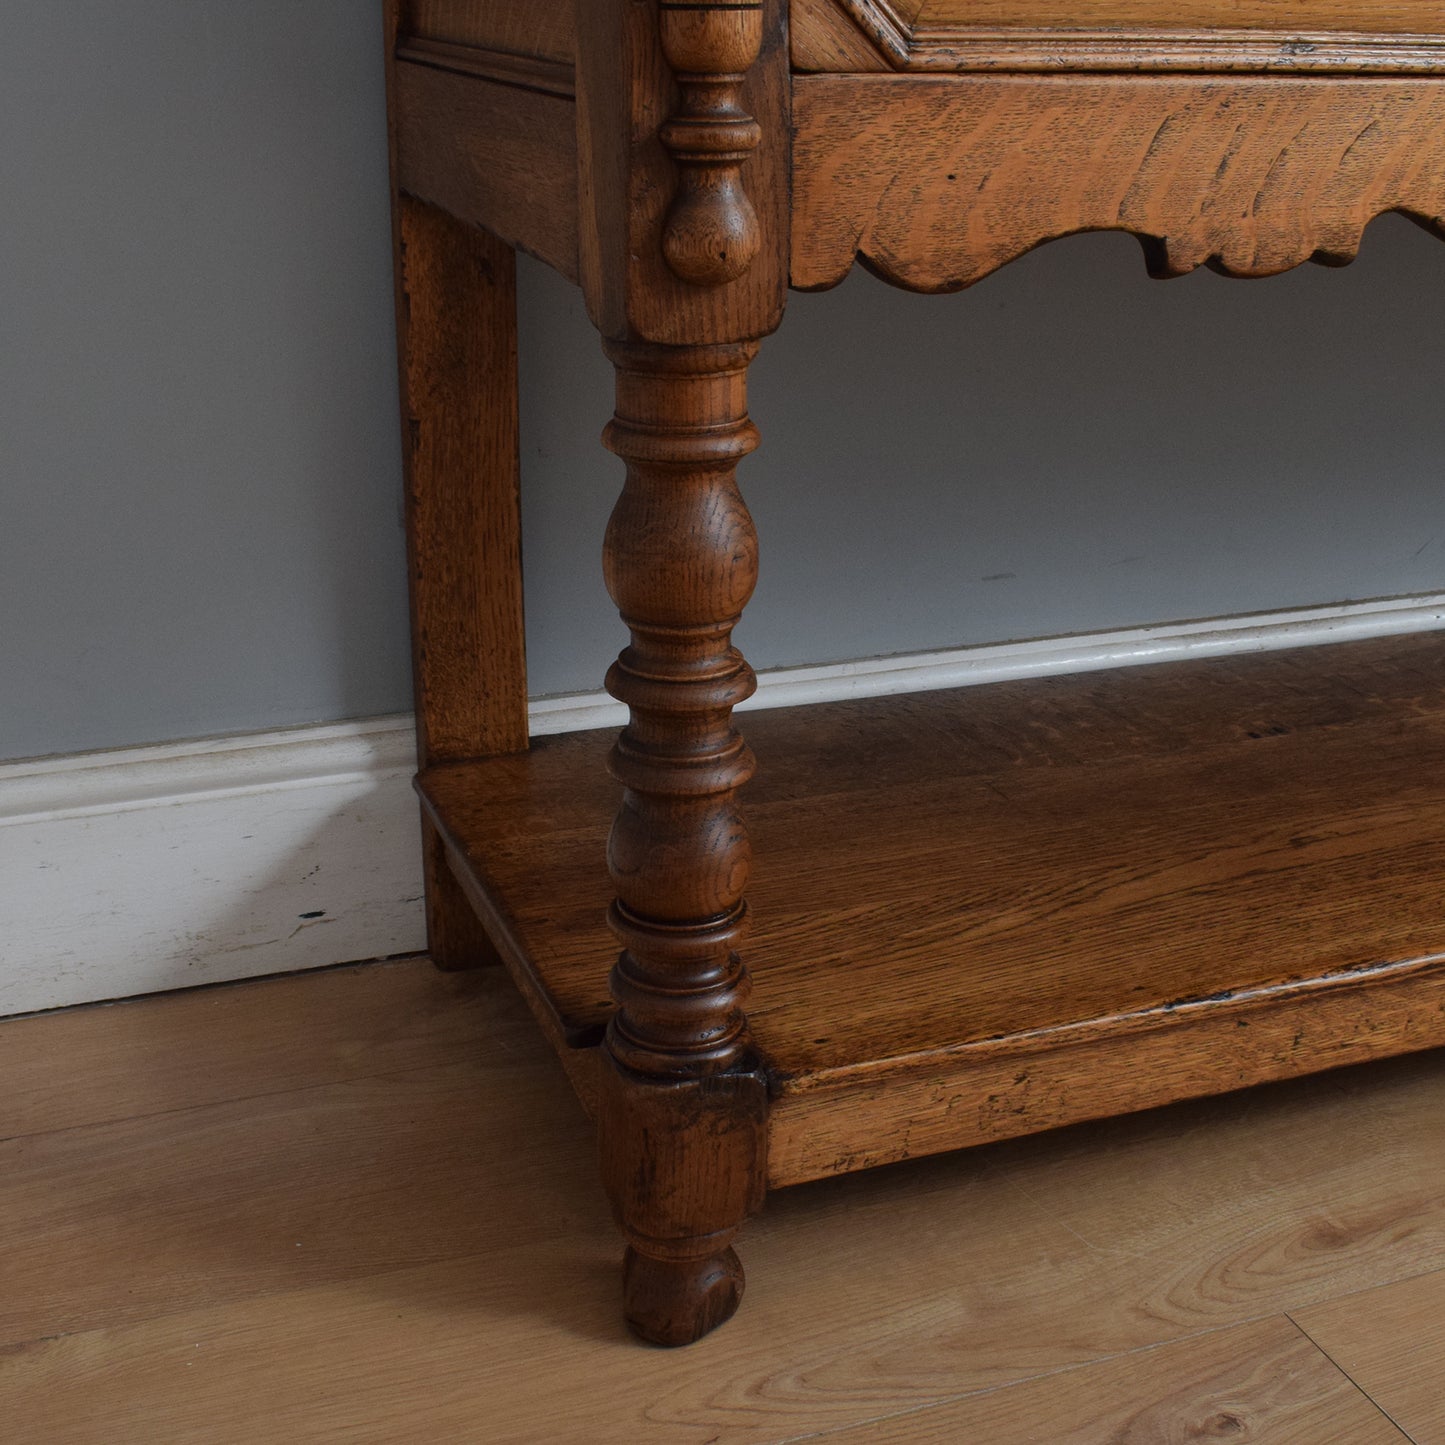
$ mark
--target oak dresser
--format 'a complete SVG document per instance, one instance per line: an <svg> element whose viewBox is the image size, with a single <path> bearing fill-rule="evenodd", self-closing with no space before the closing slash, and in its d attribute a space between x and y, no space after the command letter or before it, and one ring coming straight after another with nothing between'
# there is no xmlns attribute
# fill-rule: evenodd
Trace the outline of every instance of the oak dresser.
<svg viewBox="0 0 1445 1445"><path fill-rule="evenodd" d="M626 1242L625 1315L637 1335L670 1346L694 1341L734 1312L744 1279L732 1241L769 1188L1445 1042L1445 647L1428 635L750 714L745 742L731 716L755 680L729 638L756 581L756 538L735 474L759 440L744 399L749 362L782 319L788 290L832 287L857 263L917 292L960 289L1048 239L1099 228L1133 232L1156 276L1207 266L1243 278L1350 260L1372 218L1396 210L1445 235L1445 4L1424 0L574 0L389 0L386 25L429 948L448 969L499 960L512 974L599 1127L602 1177ZM619 738L591 731L529 742L519 545L514 247L578 283L617 375L617 407L604 439L627 473L605 540L606 580L631 636L606 681L632 718Z"/></svg>

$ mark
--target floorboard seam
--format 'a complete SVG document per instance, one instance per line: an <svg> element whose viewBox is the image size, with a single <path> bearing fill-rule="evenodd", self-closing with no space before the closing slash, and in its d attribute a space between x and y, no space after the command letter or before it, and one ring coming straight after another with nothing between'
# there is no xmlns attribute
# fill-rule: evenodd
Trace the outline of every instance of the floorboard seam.
<svg viewBox="0 0 1445 1445"><path fill-rule="evenodd" d="M1381 1416L1394 1426L1411 1445L1429 1445L1421 1441L1362 1385L1348 1371L1289 1311L1286 1315L1292 1325L1340 1374ZM1348 1294L1336 1298L1343 1299L1352 1297ZM1425 1271L1427 1275L1438 1271ZM1356 1291L1355 1293L1363 1293L1368 1291Z"/></svg>

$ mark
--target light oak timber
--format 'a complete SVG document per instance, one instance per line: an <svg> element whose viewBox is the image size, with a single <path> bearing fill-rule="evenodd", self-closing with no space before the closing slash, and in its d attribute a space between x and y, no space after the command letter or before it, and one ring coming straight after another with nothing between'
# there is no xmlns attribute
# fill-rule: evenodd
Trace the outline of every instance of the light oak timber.
<svg viewBox="0 0 1445 1445"><path fill-rule="evenodd" d="M398 188L541 259L573 281L578 278L578 206L576 104L564 97L403 60L396 62L393 106L396 113Z"/></svg>
<svg viewBox="0 0 1445 1445"><path fill-rule="evenodd" d="M962 690L762 712L747 719L750 733L761 730L777 761L751 789L750 813L765 801L757 796L764 787L777 802L809 806L816 790L823 797L895 788L916 794L933 780L942 756L957 787L976 777L983 792L996 774L1014 791L1022 779L1037 775L1045 789L1055 786L1060 765L1165 767L1207 744L1246 759L1252 744L1271 745L1309 728L1331 732L1382 725L1395 729L1397 717L1426 718L1440 714L1445 648L1435 633L1345 645L991 685ZM575 782L565 790L538 776L532 760L502 760L485 770L485 790L499 805L484 830L497 863L519 877L527 867L517 856L550 851L544 837L571 838L610 813L613 785L579 765ZM605 1018L605 991L598 983L575 993L562 974L569 951L560 933L542 955L571 1026L581 1034ZM548 739L536 755L555 754L553 773L607 745L601 731ZM467 792L451 774L452 802L466 808ZM473 869L485 884L500 885L483 859ZM919 743L915 749L893 744L899 727ZM481 827L482 819L459 811L456 824ZM601 878L601 859L592 864L592 878Z"/></svg>
<svg viewBox="0 0 1445 1445"><path fill-rule="evenodd" d="M743 1289L743 1273L731 1239L764 1194L766 1090L747 1031L747 969L737 950L746 920L747 837L734 796L752 772L752 756L731 722L732 708L754 689L753 674L729 638L757 577L754 533L733 473L759 441L746 407L746 374L760 338L777 326L786 300L790 101L785 0L662 0L656 5L604 0L578 8L578 141L581 180L581 280L587 307L617 374L617 403L604 442L626 464L626 479L606 532L603 571L631 639L608 674L607 689L630 709L627 726L606 759L623 791L605 847L611 886L604 916L618 943L596 1081L602 1178L625 1242L624 1299L628 1327L652 1344L690 1344L731 1315Z"/></svg>
<svg viewBox="0 0 1445 1445"><path fill-rule="evenodd" d="M793 0L790 15L790 42L791 66L795 73L820 72L852 73L888 70L906 64L911 49L905 32L883 26L882 30L862 24L830 0Z"/></svg>
<svg viewBox="0 0 1445 1445"><path fill-rule="evenodd" d="M728 639L752 584L753 538L731 473L756 440L742 395L745 365L782 315L787 285L832 286L860 259L891 281L920 290L956 289L1046 240L1083 230L1122 229L1140 236L1155 275L1208 266L1245 277L1352 257L1371 218L1394 208L1445 235L1445 79L1436 79L1445 31L1419 8L1343 4L1283 7L1241 2L1224 31L1215 5L1093 7L1062 30L1042 4L982 13L922 0L796 0L588 0L556 31L557 8L417 0L392 65L399 187L540 256L576 280L619 376L609 444L628 465L606 547L609 588L632 634L608 684L631 718L608 763L624 797L601 779L606 739L556 740L529 757L432 760L422 773L435 894L450 916L474 910L598 1118L604 1182L628 1244L627 1319L648 1340L683 1344L727 1317L742 1282L731 1235L772 1185L1441 1042L1445 1029L1438 907L1445 733L1439 660L1409 646L1159 678L820 709L749 725L766 765L760 784L730 715L752 677ZM737 792L748 793L761 865L751 897L758 927L745 939L749 846ZM809 47L857 74L792 74Z"/></svg>
<svg viewBox="0 0 1445 1445"><path fill-rule="evenodd" d="M1445 651L1429 636L751 715L748 731L766 766L745 797L760 859L747 954L754 985L748 1018L773 1085L768 1176L774 1185L1445 1041L1445 966L1437 914L1445 816L1432 782L1445 763ZM599 773L606 735L582 734L541 741L529 757L430 770L420 786L473 892L487 898L505 957L558 1016L560 1034L582 1045L596 1040L611 1011L598 966L613 950L599 919L609 891L600 859L612 795ZM851 1007L835 1006L839 979L849 981Z"/></svg>
<svg viewBox="0 0 1445 1445"><path fill-rule="evenodd" d="M861 1069L852 1077L801 1079L802 1088L781 1095L770 1118L770 1166L773 1186L881 1164L1150 1107L1169 1100L1215 1093L1445 1043L1445 959L1351 988L1347 981L1326 980L1314 989L1263 991L1222 1007L1204 1003L1058 1031L1065 1037L1029 1039L993 1050L978 1045L878 1069L871 1081Z"/></svg>
<svg viewBox="0 0 1445 1445"><path fill-rule="evenodd" d="M581 174L581 282L590 316L605 340L700 346L756 340L777 328L786 305L790 188L789 109L792 90L786 34L786 0L673 7L602 0L579 7L578 146ZM687 181L663 137L679 138L669 126L687 118L686 90L703 83L728 86L728 115L716 117L729 130L744 116L757 126L758 142L737 147L735 186L747 199L757 223L755 252L749 241L747 268L715 284L678 275L664 251L664 237L678 220L675 208ZM760 18L760 33L716 48L718 65L755 56L743 74L724 80L704 72L683 84L689 52L673 38L673 62L665 52L662 10L727 16L731 12Z"/></svg>
<svg viewBox="0 0 1445 1445"><path fill-rule="evenodd" d="M528 740L526 670L521 578L515 254L503 241L403 193L403 80L396 52L403 0L386 0L384 26L398 367L418 764L524 749ZM421 832L427 943L432 960L445 971L498 962L499 958L452 873L439 837L424 817Z"/></svg>
<svg viewBox="0 0 1445 1445"><path fill-rule="evenodd" d="M407 194L404 131L420 122L402 98L413 71L394 59L400 0L387 0L386 21L398 357L419 760L427 762L525 749L528 735L520 546L520 487L515 256L503 241Z"/></svg>
<svg viewBox="0 0 1445 1445"><path fill-rule="evenodd" d="M1368 223L1384 211L1399 210L1438 232L1445 231L1445 81L1239 79L813 76L796 80L793 284L803 289L823 289L844 279L856 257L892 283L925 293L960 289L1045 241L1086 230L1125 230L1141 238L1152 275L1178 275L1206 264L1233 276L1266 276L1315 260L1341 265L1355 256Z"/></svg>
<svg viewBox="0 0 1445 1445"><path fill-rule="evenodd" d="M408 512L419 755L426 762L525 750L529 738L521 564L515 258L510 246L406 195L399 199L398 299L403 361L403 442Z"/></svg>
<svg viewBox="0 0 1445 1445"><path fill-rule="evenodd" d="M666 1345L690 1344L734 1313L743 1287L743 1271L731 1243L740 1225L763 1202L767 1089L753 1052L745 1010L750 984L737 948L744 932L750 846L736 796L755 770L753 756L733 724L732 709L755 690L754 673L730 640L757 576L756 534L734 472L759 441L746 406L746 376L757 344L687 348L613 344L606 347L617 373L616 409L604 443L626 463L626 482L607 526L603 575L631 639L607 674L607 691L629 706L629 723L607 755L606 766L623 790L605 847L612 892L605 918L621 949L609 977L610 1011L598 1066L598 1127L603 1180L627 1243L623 1281L628 1325L646 1341ZM699 218L696 203L685 203L668 218L686 230ZM711 193L724 208L739 201L730 180ZM724 287L734 267L703 281Z"/></svg>
<svg viewBox="0 0 1445 1445"><path fill-rule="evenodd" d="M934 1445L942 1440L985 1441L990 1445L1102 1445L1183 1445L1196 1440L1223 1439L1267 1445L1318 1445L1327 1440L1354 1445L1408 1445L1408 1438L1286 1318L1276 1317L1052 1375L929 1410L918 1411L819 1436L833 1445L888 1442L892 1445Z"/></svg>
<svg viewBox="0 0 1445 1445"><path fill-rule="evenodd" d="M401 0L400 35L566 63L575 58L574 0Z"/></svg>
<svg viewBox="0 0 1445 1445"><path fill-rule="evenodd" d="M393 200L397 227L397 317L415 700L419 765L526 749L528 739L525 643L521 583L515 255L502 241L399 193ZM454 878L435 830L423 819L422 838L428 949L439 968L456 970L498 959Z"/></svg>
<svg viewBox="0 0 1445 1445"><path fill-rule="evenodd" d="M719 287L746 274L763 245L760 223L742 177L744 165L763 140L763 128L746 109L743 87L750 69L759 61L764 34L764 11L760 1L711 6L690 3L664 3L659 14L659 32L664 59L676 78L680 105L658 134L677 167L676 191L660 240L670 270L680 279L702 288Z"/></svg>
<svg viewBox="0 0 1445 1445"><path fill-rule="evenodd" d="M611 1007L604 971L600 986L594 978L595 993L602 995L593 1017L580 1021L561 1012L557 1000L542 981L518 935L510 911L478 871L467 865L461 852L445 843L422 794L424 830L437 837L446 854L447 876L454 879L483 928L487 941L497 952L524 1003L560 1061L587 1115L596 1116L599 1083L597 1051ZM418 788L427 773L418 776Z"/></svg>
<svg viewBox="0 0 1445 1445"><path fill-rule="evenodd" d="M1417 1443L1445 1441L1445 1325L1445 1271L1438 1271L1295 1311L1292 1317L1311 1339L1385 1412ZM1445 1127L1438 1129L1437 1147L1445 1155Z"/></svg>
<svg viewBox="0 0 1445 1445"><path fill-rule="evenodd" d="M1367 1288L1379 1268L1402 1280L1436 1269L1445 1241L1445 1153L1439 1149L1440 1115L1422 1101L1438 1097L1445 1086L1445 1060L1438 1051L1099 1124L1025 1138L987 1151L1024 1199L1041 1204L1084 1246L1134 1279L1136 1324L1149 1331L1168 1321L1170 1338L1214 1324L1302 1308L1305 1295L1320 1302ZM1201 1271L1182 1261L1203 1255L1211 1262ZM1123 1338L1134 1338L1124 1318L1112 1317ZM1319 1115L1300 1107L1304 1099L1318 1100ZM1073 1304L1091 1294L1081 1281Z"/></svg>

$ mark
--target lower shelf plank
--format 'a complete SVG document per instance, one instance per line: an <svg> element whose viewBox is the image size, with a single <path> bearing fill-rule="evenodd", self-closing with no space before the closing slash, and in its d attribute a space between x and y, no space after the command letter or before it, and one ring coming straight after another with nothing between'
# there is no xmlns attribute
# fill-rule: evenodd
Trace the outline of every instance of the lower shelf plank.
<svg viewBox="0 0 1445 1445"><path fill-rule="evenodd" d="M752 714L745 723L762 768L745 799L756 855L746 956L755 982L749 1017L773 1082L769 1177L775 1186L1445 1042L1445 642L1427 635ZM585 1095L585 1069L575 1051L597 1041L608 1014L605 841L617 794L603 766L612 735L599 732L542 739L529 754L433 768L419 780L424 802L451 849L452 864Z"/></svg>

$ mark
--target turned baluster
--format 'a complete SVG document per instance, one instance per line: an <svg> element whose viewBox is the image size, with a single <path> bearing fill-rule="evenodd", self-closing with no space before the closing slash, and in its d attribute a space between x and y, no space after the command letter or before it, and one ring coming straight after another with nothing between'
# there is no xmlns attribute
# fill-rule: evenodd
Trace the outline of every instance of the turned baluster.
<svg viewBox="0 0 1445 1445"><path fill-rule="evenodd" d="M743 91L749 69L759 57L764 23L762 3L708 5L661 0L660 37L664 56L676 75L682 105L660 131L661 141L679 165L679 186L663 231L663 254L675 275L700 286L718 286L744 275L762 247L758 217L742 183L742 165L761 142L762 129L743 106Z"/></svg>
<svg viewBox="0 0 1445 1445"><path fill-rule="evenodd" d="M686 348L617 343L608 347L618 376L618 409L605 441L627 464L627 480L608 529L606 581L632 636L608 677L609 690L630 707L630 721L611 754L610 769L625 791L609 843L609 867L617 894L610 921L623 947L610 981L618 1008L607 1033L600 1117L604 1176L628 1244L625 1284L628 1322L643 1337L665 1345L690 1342L733 1313L743 1276L730 1240L762 1198L765 1088L751 1061L744 1005L748 978L736 948L744 927L749 844L735 794L753 773L753 756L732 723L732 711L756 686L752 671L731 642L731 632L753 590L757 572L755 531L734 479L737 462L757 446L757 433L746 413L746 370L756 344Z"/></svg>

